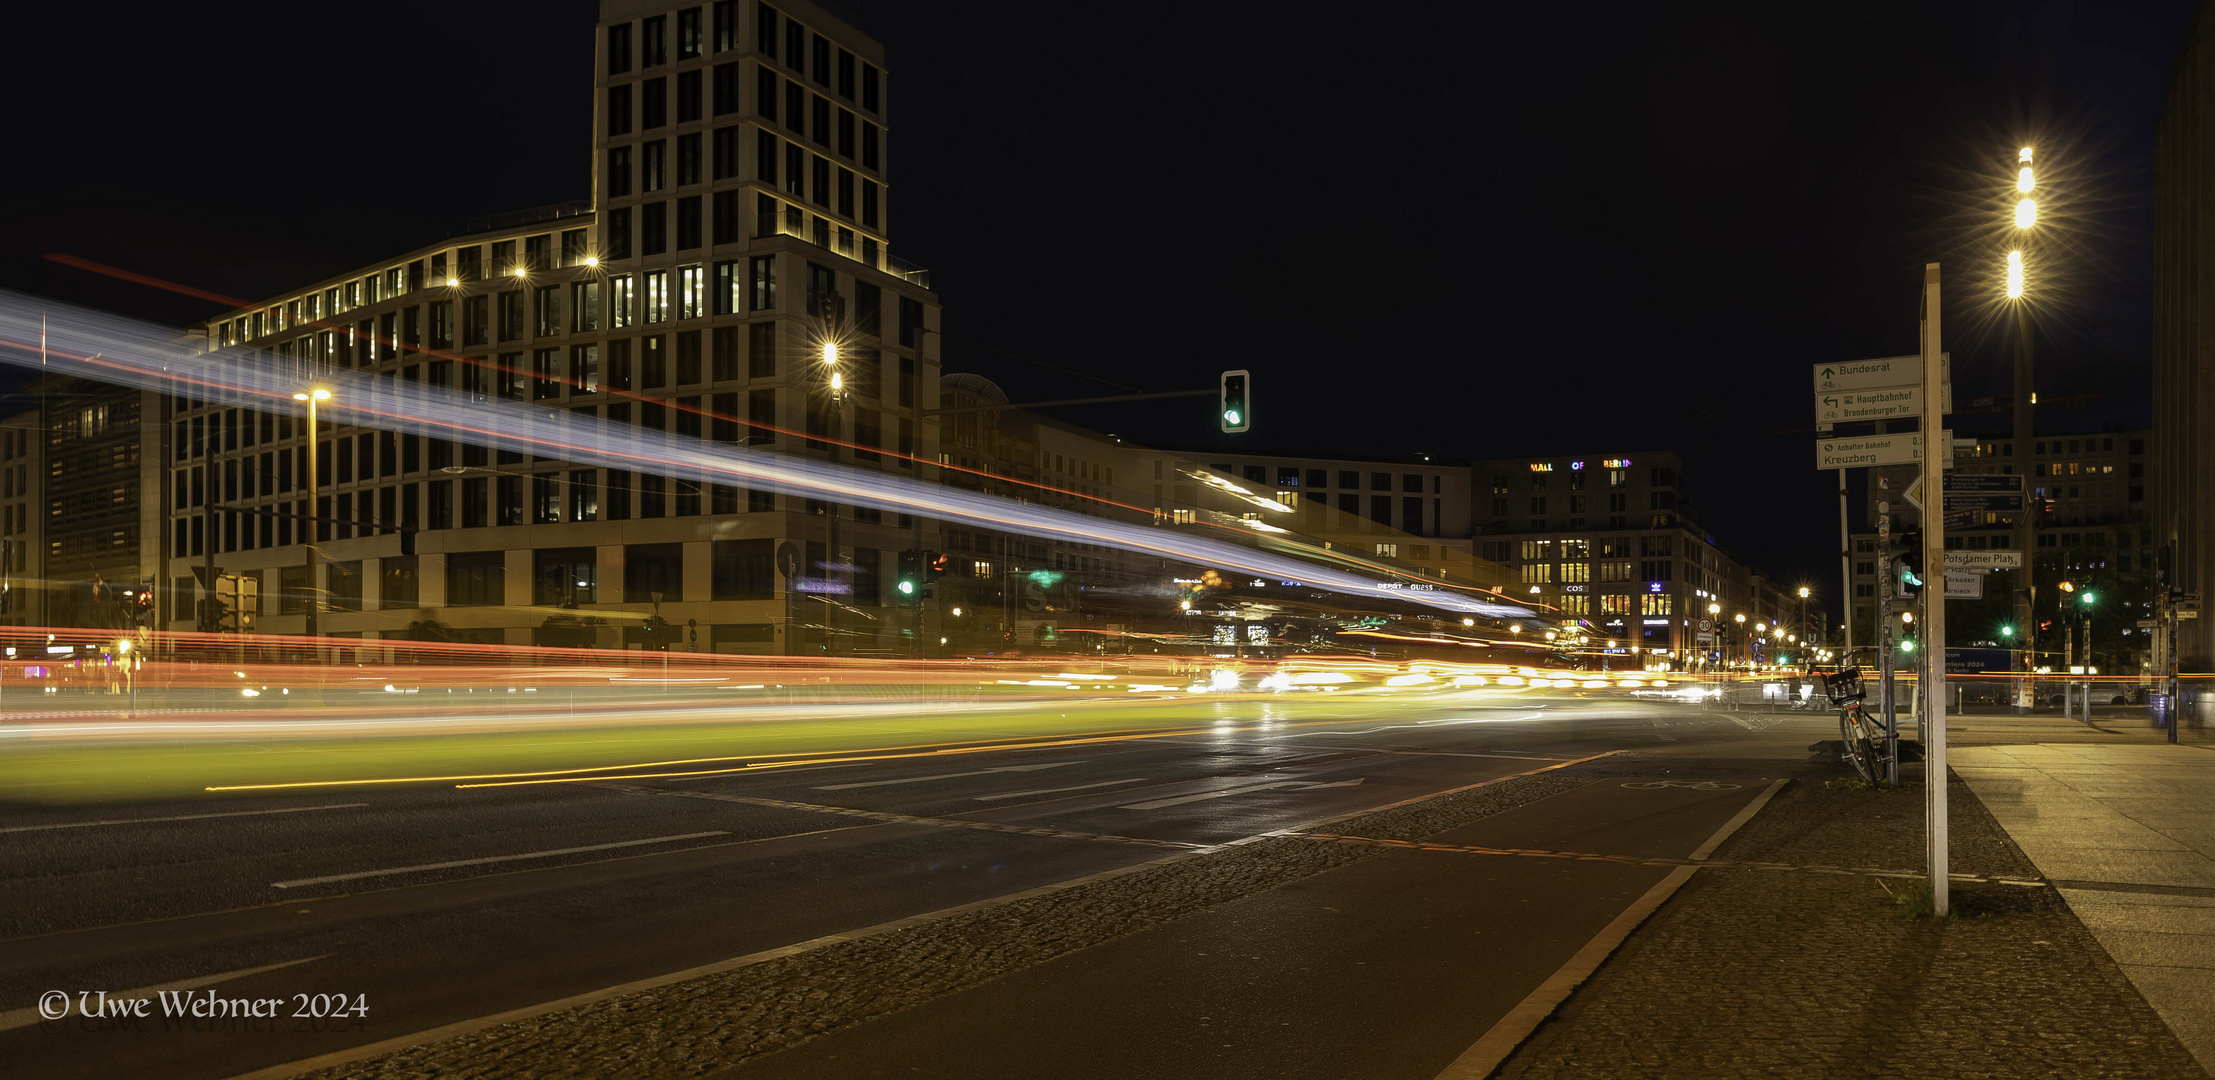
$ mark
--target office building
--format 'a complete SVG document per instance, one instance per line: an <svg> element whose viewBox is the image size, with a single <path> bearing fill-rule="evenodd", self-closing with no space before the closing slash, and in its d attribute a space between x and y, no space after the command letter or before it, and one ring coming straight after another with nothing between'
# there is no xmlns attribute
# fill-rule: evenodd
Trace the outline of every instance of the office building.
<svg viewBox="0 0 2215 1080"><path fill-rule="evenodd" d="M258 351L294 368L303 394L338 367L475 397L521 401L685 437L928 477L934 474L937 304L925 271L891 254L888 132L892 89L880 46L812 4L602 2L592 78L591 202L495 220L208 321L209 348ZM215 561L218 573L255 575L266 601L241 624L269 633L303 633L314 604L321 635L611 647L651 645L644 619L657 612L704 652L908 651L912 624L884 617L892 563L918 527L903 516L625 470L575 466L504 448L325 423L316 433L315 503L309 504L305 419L299 409L250 410L179 400L171 414L169 578L181 590ZM776 565L787 544L806 568L788 577Z"/></svg>

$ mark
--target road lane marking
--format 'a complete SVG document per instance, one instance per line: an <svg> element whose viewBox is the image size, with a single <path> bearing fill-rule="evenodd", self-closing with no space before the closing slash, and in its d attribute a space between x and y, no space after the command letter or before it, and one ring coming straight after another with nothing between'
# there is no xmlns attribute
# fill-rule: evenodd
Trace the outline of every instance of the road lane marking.
<svg viewBox="0 0 2215 1080"><path fill-rule="evenodd" d="M1127 810L1147 810L1163 808L1219 798L1278 789L1290 789L1307 790L1357 786L1363 783L1366 778L1356 778L1351 780L1328 783L1317 783L1298 781L1291 781L1224 789L1183 796L1179 796L1126 805L1118 808Z"/></svg>
<svg viewBox="0 0 2215 1080"><path fill-rule="evenodd" d="M545 858L578 853L607 850L730 835L726 830L700 832L518 854L486 857L331 875L272 883L273 888L283 889L353 880L470 866Z"/></svg>
<svg viewBox="0 0 2215 1080"><path fill-rule="evenodd" d="M962 819L900 814L731 794L627 787L604 785L615 789L644 794L658 794L855 817L897 824L915 824L1054 838L1076 839L1193 851L1212 850L1222 845L1192 843Z"/></svg>
<svg viewBox="0 0 2215 1080"><path fill-rule="evenodd" d="M173 993L187 991L239 978L320 960L336 954L325 954L320 956L191 978L134 989L108 992L108 997L124 999L148 998L166 992ZM45 1021L35 1006L0 1013L0 1032L34 1025Z"/></svg>
<svg viewBox="0 0 2215 1080"><path fill-rule="evenodd" d="M266 815L361 807L370 805L365 803L349 803L261 810L213 813L132 819L112 819L7 827L0 827L0 834L117 825L123 825Z"/></svg>
<svg viewBox="0 0 2215 1080"><path fill-rule="evenodd" d="M978 797L974 801L995 801L1035 795L1076 791L1133 783L1144 782L1145 778L1129 778L1121 780L1105 781L1088 784L1049 789L1037 789Z"/></svg>
<svg viewBox="0 0 2215 1080"><path fill-rule="evenodd" d="M988 769L926 776L820 786L812 789L820 791L832 791L897 785L1011 772L1032 772L1077 763L1072 761L1007 766Z"/></svg>

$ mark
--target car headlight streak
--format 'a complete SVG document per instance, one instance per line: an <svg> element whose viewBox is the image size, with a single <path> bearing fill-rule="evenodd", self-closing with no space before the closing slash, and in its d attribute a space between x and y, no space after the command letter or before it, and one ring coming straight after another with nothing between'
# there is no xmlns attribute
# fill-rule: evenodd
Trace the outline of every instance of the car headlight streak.
<svg viewBox="0 0 2215 1080"><path fill-rule="evenodd" d="M1026 530L1040 536L1111 547L1374 597L1380 580L1295 558L1172 529L1109 520L805 458L645 430L551 407L472 395L350 370L304 371L296 362L247 350L206 353L202 339L146 323L0 291L0 361L229 405L289 411L303 381L329 387L334 398L320 409L328 425L341 423L520 450L566 462L645 471L702 484L726 484L941 518L979 527ZM1529 617L1529 609L1440 590L1397 590L1395 600L1494 618Z"/></svg>

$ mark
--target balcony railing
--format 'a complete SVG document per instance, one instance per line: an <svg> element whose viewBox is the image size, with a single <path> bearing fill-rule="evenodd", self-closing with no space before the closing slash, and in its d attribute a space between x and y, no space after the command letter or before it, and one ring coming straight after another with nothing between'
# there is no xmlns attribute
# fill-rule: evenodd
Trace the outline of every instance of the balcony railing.
<svg viewBox="0 0 2215 1080"><path fill-rule="evenodd" d="M808 223L805 214L795 211L758 215L755 237L791 236L900 278L925 289L931 288L929 271L897 257L880 247L874 239L864 237L857 239L851 231L834 226L828 221L819 217Z"/></svg>

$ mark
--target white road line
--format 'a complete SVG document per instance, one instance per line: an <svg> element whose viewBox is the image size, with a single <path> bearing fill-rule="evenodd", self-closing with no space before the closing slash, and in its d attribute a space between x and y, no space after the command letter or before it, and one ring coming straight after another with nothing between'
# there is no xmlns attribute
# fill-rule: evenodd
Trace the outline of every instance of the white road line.
<svg viewBox="0 0 2215 1080"><path fill-rule="evenodd" d="M1301 781L1292 781L1232 788L1125 805L1118 808L1129 810L1147 810L1167 807L1231 796L1277 789L1310 789L1359 786L1366 778L1355 779L1324 784Z"/></svg>
<svg viewBox="0 0 2215 1080"><path fill-rule="evenodd" d="M319 960L334 954L320 956L192 978L135 989L108 992L110 998L131 999L151 997L164 992L183 992L222 982ZM35 1006L0 1013L0 1032L33 1025L46 1020Z"/></svg>
<svg viewBox="0 0 2215 1080"><path fill-rule="evenodd" d="M1085 790L1096 788L1143 782L1146 778L1127 778L1129 779L1106 781L1080 785L1049 789L1037 789L978 797L974 801L997 801L1035 795Z"/></svg>
<svg viewBox="0 0 2215 1080"><path fill-rule="evenodd" d="M544 858L570 854L623 848L719 836L730 835L727 831L717 830L536 852L415 865L276 882L271 887L281 889L351 880L478 865Z"/></svg>
<svg viewBox="0 0 2215 1080"><path fill-rule="evenodd" d="M349 803L261 810L199 814L137 819L113 819L8 827L0 828L0 833L9 833L118 825L166 822L280 814L335 809L365 807L368 803Z"/></svg>
<svg viewBox="0 0 2215 1080"><path fill-rule="evenodd" d="M1075 763L1070 761L1008 766L982 770L866 782L860 782L814 787L819 791L833 791L905 784L1010 772L1033 772Z"/></svg>

